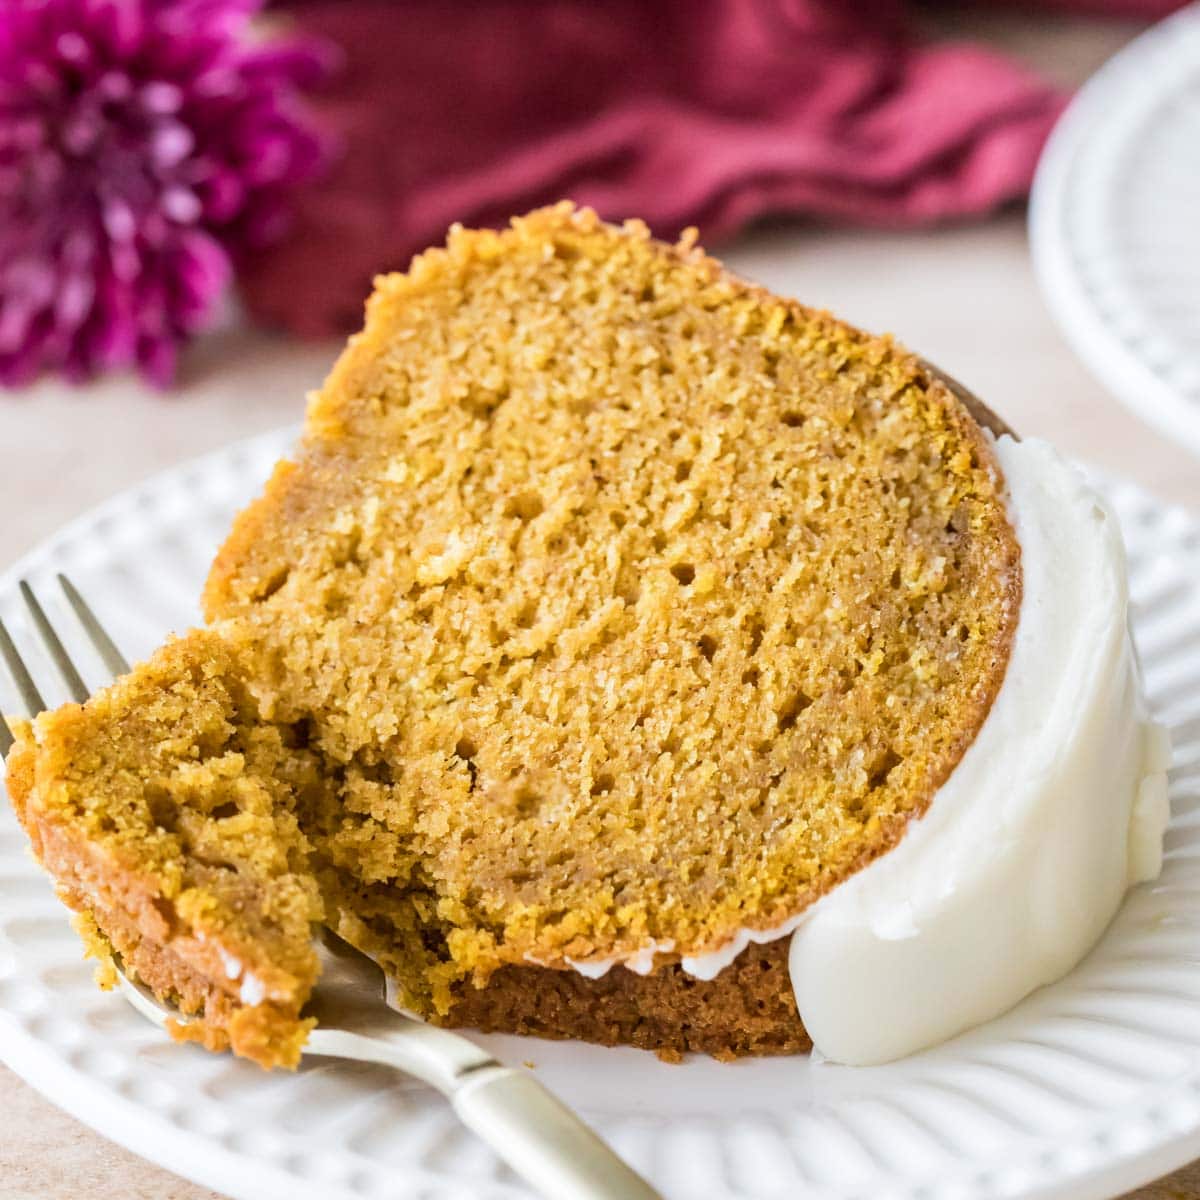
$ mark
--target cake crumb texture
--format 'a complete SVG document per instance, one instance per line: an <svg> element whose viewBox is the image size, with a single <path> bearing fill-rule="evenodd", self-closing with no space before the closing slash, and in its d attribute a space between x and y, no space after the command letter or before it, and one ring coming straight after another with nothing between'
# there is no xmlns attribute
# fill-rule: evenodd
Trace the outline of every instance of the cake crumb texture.
<svg viewBox="0 0 1200 1200"><path fill-rule="evenodd" d="M309 927L323 912L307 862L309 847L295 817L296 798L307 787L318 786L316 758L286 741L287 730L260 721L227 645L202 630L170 642L147 662L82 706L72 704L17 727L18 742L7 762L8 789L37 856L53 875L61 898L78 912L76 926L103 982L115 983L114 956L135 977L193 1021L177 1026L182 1036L235 1050L266 1065L295 1065L308 1026L299 1013L318 972Z"/></svg>

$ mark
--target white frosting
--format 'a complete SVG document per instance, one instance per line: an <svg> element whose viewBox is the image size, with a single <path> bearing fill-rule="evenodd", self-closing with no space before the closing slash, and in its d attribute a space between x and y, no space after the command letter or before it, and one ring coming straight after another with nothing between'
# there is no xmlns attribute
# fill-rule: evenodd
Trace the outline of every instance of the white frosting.
<svg viewBox="0 0 1200 1200"><path fill-rule="evenodd" d="M1165 771L1171 754L1165 730L1147 720L1127 617L1126 562L1116 520L1080 474L1043 441L1002 438L994 446L1008 485L1010 513L1022 551L1023 598L1006 676L982 728L923 816L896 847L791 920L766 931L743 930L717 951L681 959L685 972L711 980L747 947L792 934L790 969L799 1011L820 1055L837 1062L864 1065L902 1057L999 1015L1037 987L1063 976L1086 954L1112 919L1129 885L1158 876L1168 809ZM644 975L663 946L648 945L633 956L571 964L594 979L619 962Z"/></svg>
<svg viewBox="0 0 1200 1200"><path fill-rule="evenodd" d="M223 965L228 980L236 980L242 973L243 965L237 957L231 954L222 946L218 943L217 951ZM206 940L204 933L200 931L198 935L200 941Z"/></svg>
<svg viewBox="0 0 1200 1200"><path fill-rule="evenodd" d="M244 964L224 947L218 943L216 949L227 978L232 981L240 981L239 998L242 1003L252 1007L262 1003L266 996L266 985L259 977L244 968ZM207 943L208 939L204 931L200 929L196 935L198 941Z"/></svg>
<svg viewBox="0 0 1200 1200"><path fill-rule="evenodd" d="M1164 731L1145 719L1138 668L1128 628L1124 553L1116 520L1079 474L1043 442L1003 438L996 444L1022 554L1024 586L1019 622L1004 682L985 723L922 819L911 827L898 846L819 901L793 936L789 963L798 1006L813 1042L828 1059L851 1064L878 1064L928 1046L1001 1014L1035 988L1064 976L1087 953L1112 919L1129 885L1158 875L1168 810L1165 773L1170 752Z"/></svg>
<svg viewBox="0 0 1200 1200"><path fill-rule="evenodd" d="M250 972L246 972L242 977L239 998L242 1003L252 1007L262 1003L266 996L266 986L259 977Z"/></svg>
<svg viewBox="0 0 1200 1200"><path fill-rule="evenodd" d="M675 941L669 938L659 940L653 939L629 956L594 960L582 960L566 959L574 971L588 979L597 979L605 975L615 965L619 963L629 970L641 976L648 975L653 968L656 955L668 953L674 949Z"/></svg>

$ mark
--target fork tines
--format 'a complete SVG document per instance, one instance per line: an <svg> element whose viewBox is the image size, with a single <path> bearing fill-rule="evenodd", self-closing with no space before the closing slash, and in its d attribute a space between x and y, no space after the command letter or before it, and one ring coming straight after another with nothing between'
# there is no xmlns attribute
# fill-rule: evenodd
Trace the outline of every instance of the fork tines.
<svg viewBox="0 0 1200 1200"><path fill-rule="evenodd" d="M89 698L90 691L28 582L22 579L19 589L37 634L72 698L81 704ZM128 664L81 595L68 578L60 573L57 578L69 603L91 644L112 676L127 672ZM23 705L30 716L43 712L47 705L7 629L0 619L0 654L15 685ZM13 737L5 722L0 718L0 756L6 756L13 745Z"/></svg>

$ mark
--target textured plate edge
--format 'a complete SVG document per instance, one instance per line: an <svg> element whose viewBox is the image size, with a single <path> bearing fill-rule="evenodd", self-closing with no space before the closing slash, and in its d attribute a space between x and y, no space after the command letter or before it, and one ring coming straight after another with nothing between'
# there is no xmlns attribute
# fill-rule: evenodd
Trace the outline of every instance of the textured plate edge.
<svg viewBox="0 0 1200 1200"><path fill-rule="evenodd" d="M246 1154L230 1150L210 1138L187 1131L156 1115L147 1121L148 1106L117 1096L52 1053L46 1053L41 1041L22 1030L6 1013L0 1012L0 1061L47 1100L90 1129L141 1158L191 1182L229 1196L245 1196ZM297 1176L261 1158L255 1158L255 1185L253 1194L257 1200L297 1200ZM362 1200L334 1186L324 1193L331 1200Z"/></svg>
<svg viewBox="0 0 1200 1200"><path fill-rule="evenodd" d="M1173 27L1200 20L1200 5L1194 3L1146 30L1106 62L1079 90L1053 129L1037 165L1029 203L1028 233L1035 272L1043 299L1068 344L1096 381L1140 420L1200 456L1200 412L1137 358L1099 317L1072 264L1067 241L1057 233L1064 220L1062 205L1069 176L1086 129L1108 102L1111 83L1129 73Z"/></svg>
<svg viewBox="0 0 1200 1200"><path fill-rule="evenodd" d="M51 546L73 540L90 527L125 509L140 497L150 495L178 484L180 476L186 473L202 473L238 457L249 458L261 452L280 456L293 454L298 447L302 425L292 423L236 440L222 447L186 458L131 482L107 498L91 506L42 537L0 572L0 590L15 587L17 581L39 569ZM267 481L265 475L257 488L260 493Z"/></svg>
<svg viewBox="0 0 1200 1200"><path fill-rule="evenodd" d="M1035 1188L1024 1195L1021 1200L1117 1200L1127 1192L1154 1183L1200 1158L1200 1125L1195 1130L1125 1159L1114 1158L1106 1165L1058 1183Z"/></svg>

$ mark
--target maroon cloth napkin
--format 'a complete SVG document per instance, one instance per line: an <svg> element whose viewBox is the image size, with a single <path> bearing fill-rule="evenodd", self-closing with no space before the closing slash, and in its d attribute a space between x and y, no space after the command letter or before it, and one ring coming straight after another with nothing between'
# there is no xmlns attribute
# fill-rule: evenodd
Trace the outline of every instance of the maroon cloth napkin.
<svg viewBox="0 0 1200 1200"><path fill-rule="evenodd" d="M292 234L242 273L243 296L254 314L309 336L357 327L372 274L405 265L413 252L442 239L449 223L495 224L538 204L568 196L615 220L637 214L666 238L694 223L710 243L762 213L810 214L879 225L913 225L978 214L1026 193L1040 148L1063 100L1052 87L996 53L970 44L916 45L908 39L905 5L898 0L409 0L293 0L284 6L302 31L323 36L341 49L342 62L318 104L340 147L329 173L300 197Z"/></svg>

